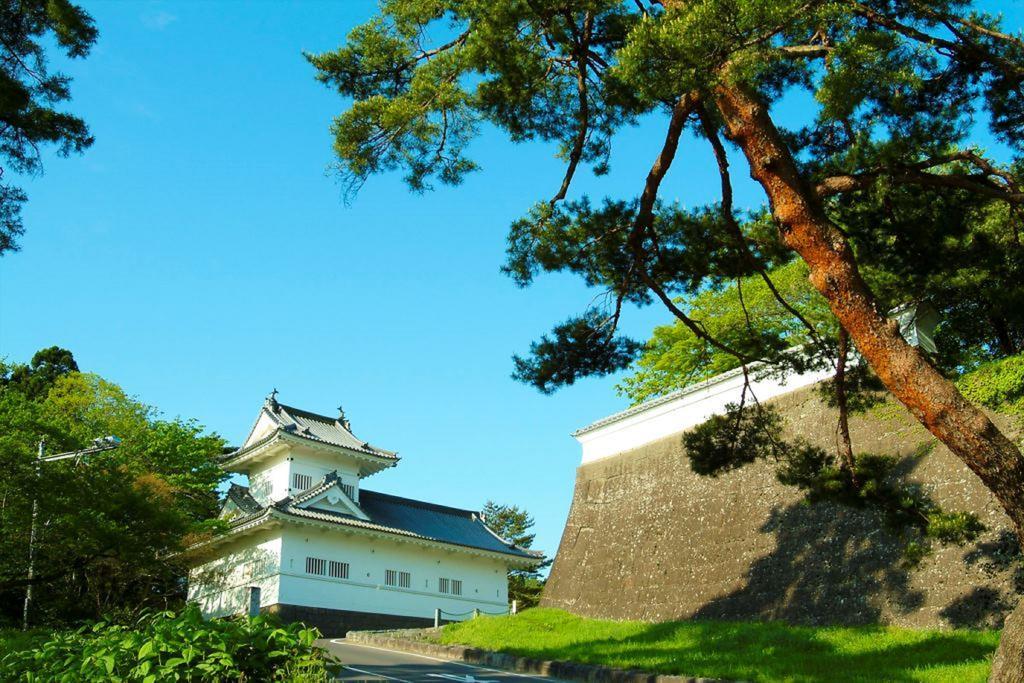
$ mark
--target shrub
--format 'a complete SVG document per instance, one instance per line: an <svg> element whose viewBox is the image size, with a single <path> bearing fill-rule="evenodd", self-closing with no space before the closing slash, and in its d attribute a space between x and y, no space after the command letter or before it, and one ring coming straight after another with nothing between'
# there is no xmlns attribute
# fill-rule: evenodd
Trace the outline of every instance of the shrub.
<svg viewBox="0 0 1024 683"><path fill-rule="evenodd" d="M51 631L42 629L34 629L27 631L11 627L12 628L0 628L0 657L5 653L31 649L40 645L51 637Z"/></svg>
<svg viewBox="0 0 1024 683"><path fill-rule="evenodd" d="M1024 418L1024 354L1019 354L985 364L960 378L958 386L968 400L1020 418Z"/></svg>
<svg viewBox="0 0 1024 683"><path fill-rule="evenodd" d="M104 621L69 632L57 633L33 649L12 652L0 659L0 679L30 683L41 681L116 681L150 683L169 681L328 681L328 655L312 644L319 636L318 630L304 628L300 625L282 625L270 616L206 621L194 605L179 613L161 612L145 616L132 627Z"/></svg>

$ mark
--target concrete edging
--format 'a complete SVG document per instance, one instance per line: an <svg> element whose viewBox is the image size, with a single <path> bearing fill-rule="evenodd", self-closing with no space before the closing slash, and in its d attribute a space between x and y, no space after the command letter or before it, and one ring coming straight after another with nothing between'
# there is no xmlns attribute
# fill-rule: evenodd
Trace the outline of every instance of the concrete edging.
<svg viewBox="0 0 1024 683"><path fill-rule="evenodd" d="M626 670L603 666L563 661L542 660L458 645L444 645L425 641L424 636L437 634L440 630L431 628L382 631L348 631L346 641L445 659L456 660L471 664L522 673L543 675L567 680L622 683L737 683L724 679L656 674L637 670Z"/></svg>

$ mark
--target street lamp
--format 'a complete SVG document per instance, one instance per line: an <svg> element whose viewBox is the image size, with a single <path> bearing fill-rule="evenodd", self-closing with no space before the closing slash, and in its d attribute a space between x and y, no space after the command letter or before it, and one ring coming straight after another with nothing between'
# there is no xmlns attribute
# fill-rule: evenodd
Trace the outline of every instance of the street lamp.
<svg viewBox="0 0 1024 683"><path fill-rule="evenodd" d="M121 441L117 436L107 436L94 439L92 446L83 449L45 456L45 439L39 442L35 470L37 478L41 478L41 464L73 458L78 459L85 456L114 449L120 445ZM28 581L23 608L23 631L28 629L29 612L33 596L33 589L35 549L37 534L38 500L33 496L29 545L29 557L27 577Z"/></svg>

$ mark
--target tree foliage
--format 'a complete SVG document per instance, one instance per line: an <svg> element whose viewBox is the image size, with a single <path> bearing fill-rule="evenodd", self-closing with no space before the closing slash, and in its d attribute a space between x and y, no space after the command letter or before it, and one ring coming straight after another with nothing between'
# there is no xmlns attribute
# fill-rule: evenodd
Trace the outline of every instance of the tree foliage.
<svg viewBox="0 0 1024 683"><path fill-rule="evenodd" d="M1024 419L1024 353L984 364L958 379L958 384L965 395L971 400L990 408L1013 416L1020 420Z"/></svg>
<svg viewBox="0 0 1024 683"><path fill-rule="evenodd" d="M60 376L80 371L71 351L55 346L35 352L29 364L16 364L9 366L8 371L0 375L0 387L16 390L31 400L43 399Z"/></svg>
<svg viewBox="0 0 1024 683"><path fill-rule="evenodd" d="M801 367L822 364L815 340L828 340L831 353L838 326L825 301L807 282L807 266L798 260L771 270L771 279L777 291L788 304L799 311L803 319L811 324L810 329L778 300L759 275L748 276L713 289L706 289L691 297L681 297L676 301L688 310L691 317L700 321L709 334L724 341L732 348L746 348L759 357L777 356L780 364L788 353L786 370L803 361ZM711 345L680 322L656 327L634 363L631 371L616 388L636 404L741 366L743 362L735 356ZM802 356L794 351L805 345L810 353Z"/></svg>
<svg viewBox="0 0 1024 683"><path fill-rule="evenodd" d="M609 374L619 369L634 356L638 345L634 340L620 337L608 341L607 336L614 333L614 328L604 319L592 311L583 316L573 318L554 328L551 338L545 335L537 342L532 343L528 357L514 356L513 360L515 368L513 378L531 384L543 393L552 393L556 388L572 384L580 377Z"/></svg>
<svg viewBox="0 0 1024 683"><path fill-rule="evenodd" d="M856 200L835 204L840 223L856 249L863 272L885 307L892 308L910 302L936 310L940 321L934 337L939 350L931 359L950 377L957 377L990 361L1018 354L1024 347L1024 248L1016 235L1016 220L1004 202L973 198L965 191L911 191L909 187L876 187ZM813 334L822 340L827 354L833 354L838 325L826 302L807 280L808 269L801 260L770 268L770 278L781 297L802 315L803 321L782 305L758 274L676 299L713 337L727 341L734 349L745 346L745 338L762 341L751 353L770 360L770 349L804 346L819 353ZM740 358L714 347L678 320L671 324L657 327L635 361L632 373L619 384L619 391L637 403L742 365Z"/></svg>
<svg viewBox="0 0 1024 683"><path fill-rule="evenodd" d="M58 153L64 156L81 152L94 142L84 121L77 116L58 110L58 106L70 99L70 78L61 72L49 72L46 50L51 45L70 58L82 58L88 54L98 35L92 19L81 7L67 0L1 0L0 5L0 123L0 157L4 164L0 169L0 253L18 248L17 241L24 231L20 208L27 199L26 194L4 177L7 171L25 174L36 174L42 171L41 146L55 145Z"/></svg>
<svg viewBox="0 0 1024 683"><path fill-rule="evenodd" d="M534 519L527 511L516 506L499 504L488 500L481 511L486 525L501 537L521 548L530 549L536 536L530 531L534 525ZM513 569L508 572L508 594L510 600L515 600L521 609L537 606L545 581L541 576L541 570L551 564L551 560L547 560L535 568L526 570Z"/></svg>
<svg viewBox="0 0 1024 683"><path fill-rule="evenodd" d="M979 476L1024 536L1024 461L1019 447L962 395L932 359L910 346L884 314L897 305L931 300L961 329L941 351L950 364L963 369L1020 351L1020 220L1024 202L1018 161L987 157L974 136L980 120L1018 156L1024 148L1024 39L965 0L632 0L390 0L338 50L309 57L320 80L354 101L333 125L339 169L354 188L374 173L401 168L415 191L435 182L457 183L476 166L469 155L469 139L489 123L512 140L555 143L566 168L562 181L510 228L506 271L523 287L541 273L571 272L604 295L532 347L533 360L517 359L517 377L547 391L588 374L604 374L626 367L640 347L615 333L627 307L661 304L701 343L748 366L756 362L781 368L807 357L834 364L840 415L847 414L844 375L853 344L883 385ZM740 333L711 329L689 306L702 293L754 278L808 333L807 353L788 353L785 334L743 322ZM568 196L581 166L603 174L612 162L613 133L648 114L662 114L665 120L663 145L634 191L600 201ZM684 207L659 202L659 193L688 131L713 151L722 198L708 206ZM833 340L823 338L773 281L773 273L796 255L806 264L810 281L841 327ZM735 145L769 202L771 231L741 219L734 207L728 144ZM858 466L849 446L838 460L851 474ZM781 123L776 117L782 98L798 103ZM1012 652L1016 679L1024 678L1024 654Z"/></svg>
<svg viewBox="0 0 1024 683"><path fill-rule="evenodd" d="M801 320L783 330L717 325L705 310L690 314L690 306L709 304L705 293L743 282L758 306L787 311L788 296L814 298L779 269L774 289L765 273L792 260L771 216L741 223L735 214L714 89L735 85L752 89L767 102L801 91L814 99L783 133L793 155L832 219L850 237L874 294L885 307L925 299L936 303L961 333L944 352L961 364L983 362L997 340L1006 354L1020 350L1022 334L1019 168L990 161L969 142L975 113L987 108L993 131L1018 149L1015 122L1021 117L1024 42L999 30L998 20L963 3L781 2L761 0L654 3L591 0L491 3L469 0L385 2L379 17L354 29L341 49L308 57L321 81L355 101L332 125L340 171L353 189L377 172L403 168L413 189L427 189L433 182L456 183L476 166L469 155L469 142L485 122L503 129L512 140L554 142L567 167L560 187L511 226L506 272L524 287L542 272L569 271L606 293L595 307L572 317L515 359L515 377L544 391L626 367L641 346L614 333L624 305L664 304L717 362L729 354L739 361L789 362L776 343L779 333L801 336ZM602 174L609 167L614 132L653 111L669 115L665 146L633 199L567 199L573 178L583 164ZM687 209L657 201L657 192L685 129L711 144L721 165L722 202ZM682 364L679 382L698 377L692 359Z"/></svg>
<svg viewBox="0 0 1024 683"><path fill-rule="evenodd" d="M97 616L113 610L131 610L174 604L183 597L182 568L171 555L196 534L208 533L218 502L216 488L225 476L216 462L224 441L192 421L162 419L155 409L127 396L120 387L94 375L79 373L71 353L56 347L37 353L30 365L6 364L0 368L0 458L6 475L0 482L0 589L3 619L16 621L27 582L28 547L33 499L39 505L35 570L34 623L56 623ZM79 459L47 463L36 469L37 443L43 438L48 454L87 448L95 438L114 434L122 440L119 448Z"/></svg>

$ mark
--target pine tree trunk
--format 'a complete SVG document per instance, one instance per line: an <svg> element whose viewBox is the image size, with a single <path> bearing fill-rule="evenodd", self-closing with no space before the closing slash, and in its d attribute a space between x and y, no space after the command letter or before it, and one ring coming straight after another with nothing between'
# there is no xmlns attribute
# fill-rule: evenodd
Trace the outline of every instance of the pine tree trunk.
<svg viewBox="0 0 1024 683"><path fill-rule="evenodd" d="M1024 600L1022 600L1006 620L1003 629L999 646L994 659L989 679L990 683L1019 683L1024 680Z"/></svg>
<svg viewBox="0 0 1024 683"><path fill-rule="evenodd" d="M849 335L844 328L840 328L838 335L837 357L836 370L834 377L836 402L838 413L838 448L841 459L849 469L851 479L856 487L857 478L851 437L849 427L849 412L847 396L846 375L846 367L849 351Z"/></svg>
<svg viewBox="0 0 1024 683"><path fill-rule="evenodd" d="M798 253L809 266L811 284L826 298L830 308L877 376L923 425L965 463L994 494L1014 524L1024 548L1024 461L1018 448L991 421L985 413L964 398L951 381L942 376L917 349L904 340L896 323L879 310L874 295L861 278L849 243L827 217L813 189L804 182L763 101L738 85L724 84L717 87L714 94L730 139L740 147L749 162L752 177L764 187L785 244ZM1024 622L1024 615L1020 607L1007 622L991 681L1021 681L1024 667Z"/></svg>

